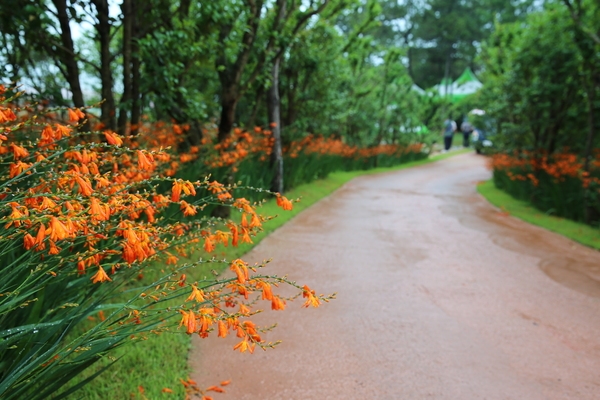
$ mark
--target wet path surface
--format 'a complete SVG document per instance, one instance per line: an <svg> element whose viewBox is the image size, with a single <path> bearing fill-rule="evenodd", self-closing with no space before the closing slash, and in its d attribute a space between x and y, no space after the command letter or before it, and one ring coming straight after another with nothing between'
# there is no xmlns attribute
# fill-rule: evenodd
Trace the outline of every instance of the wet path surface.
<svg viewBox="0 0 600 400"><path fill-rule="evenodd" d="M267 271L307 284L318 292L338 292L337 299L317 309L300 309L301 301L289 303L287 310L254 318L257 323L277 321L279 326L265 338L284 341L277 349L248 355L230 351L237 338L195 340L191 360L196 380L204 387L231 378L227 393L214 398L228 399L600 399L600 253L515 219L494 208L476 193L476 182L489 178L484 159L472 154L464 154L431 164L402 171L358 178L296 217L256 247L245 259L251 262L274 258Z"/></svg>

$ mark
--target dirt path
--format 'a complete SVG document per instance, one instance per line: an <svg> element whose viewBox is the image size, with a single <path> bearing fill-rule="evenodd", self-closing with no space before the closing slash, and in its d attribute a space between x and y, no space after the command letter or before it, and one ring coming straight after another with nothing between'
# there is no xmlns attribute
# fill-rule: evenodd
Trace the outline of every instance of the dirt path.
<svg viewBox="0 0 600 400"><path fill-rule="evenodd" d="M195 340L191 361L196 380L204 386L231 379L227 393L214 399L600 399L600 253L507 216L491 206L476 193L475 184L491 175L484 167L484 159L468 153L428 165L402 171L358 178L306 211L265 240L246 259L251 262L273 257L269 270L314 287L318 292L338 292L338 299L318 309L300 309L301 302L288 304L288 310L275 314L268 312L266 321L278 320L279 326L266 339L284 341L277 349L250 355L229 351L236 338Z"/></svg>

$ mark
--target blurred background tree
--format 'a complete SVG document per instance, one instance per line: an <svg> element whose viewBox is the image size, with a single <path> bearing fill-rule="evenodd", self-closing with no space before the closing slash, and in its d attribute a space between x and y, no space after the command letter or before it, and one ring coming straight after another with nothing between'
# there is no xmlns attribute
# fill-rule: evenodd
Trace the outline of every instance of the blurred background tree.
<svg viewBox="0 0 600 400"><path fill-rule="evenodd" d="M306 2L287 0L245 0L206 2L187 0L5 0L0 5L0 37L2 41L0 81L19 81L27 91L41 95L53 104L81 106L103 100L98 110L90 110L104 126L124 134L136 133L142 117L187 124L185 148L200 143L207 127L218 127L218 139L224 141L234 127L274 124L275 149L310 134L338 137L348 143L365 146L435 140L442 120L453 110L457 120L471 107L486 108L498 131L506 134L498 142L517 147L541 145L550 150L565 144L583 147L589 159L595 144L595 115L598 84L598 7L593 1L573 0L538 2L531 0L325 0ZM447 98L420 90L455 80L468 67L485 83L485 92L451 109ZM574 129L579 133L566 139L561 132ZM273 159L272 168L278 168L280 161ZM583 130L585 138L573 139Z"/></svg>

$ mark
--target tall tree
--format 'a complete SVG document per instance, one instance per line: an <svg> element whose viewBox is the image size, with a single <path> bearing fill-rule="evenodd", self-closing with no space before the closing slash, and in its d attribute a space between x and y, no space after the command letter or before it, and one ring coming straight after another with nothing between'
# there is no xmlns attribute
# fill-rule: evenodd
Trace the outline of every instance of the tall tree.
<svg viewBox="0 0 600 400"><path fill-rule="evenodd" d="M220 142L228 137L235 123L235 113L239 101L258 77L261 72L266 60L267 53L271 51L273 46L272 38L256 58L252 70L244 80L244 73L254 52L260 28L264 2L263 0L248 0L244 3L238 1L228 4L226 8L214 11L213 21L217 27L219 44L230 41L233 36L241 35L241 39L232 50L224 46L219 46L217 56L215 61L221 86L220 101L221 109L219 123L219 131L218 135Z"/></svg>
<svg viewBox="0 0 600 400"><path fill-rule="evenodd" d="M271 123L274 141L271 156L271 160L274 171L274 176L271 189L277 192L283 192L284 187L283 176L283 161L281 127L281 103L279 85L280 66L282 57L289 47L289 43L294 39L311 18L322 12L329 5L329 0L325 0L318 2L313 1L307 9L302 11L303 6L300 2L284 0L277 0L271 31L271 35L277 35L273 49L270 83L267 93L268 113L268 118ZM345 3L341 0L334 9L333 15L342 8Z"/></svg>
<svg viewBox="0 0 600 400"><path fill-rule="evenodd" d="M132 54L133 36L134 0L124 0L121 6L122 18L122 46L123 90L119 105L119 112L117 124L118 132L122 135L126 134L127 128L128 117L130 110L132 95Z"/></svg>
<svg viewBox="0 0 600 400"><path fill-rule="evenodd" d="M56 10L56 16L58 20L60 29L60 43L54 44L55 48L52 48L58 68L60 69L68 83L72 94L72 100L75 107L84 107L85 103L80 82L80 70L78 64L78 58L76 54L71 30L69 22L72 16L69 13L69 8L66 0L51 0ZM47 48L50 49L52 45L48 43Z"/></svg>
<svg viewBox="0 0 600 400"><path fill-rule="evenodd" d="M111 19L109 15L109 7L108 0L91 0L96 12L96 19L95 28L97 32L97 40L100 50L100 64L99 71L101 83L101 96L103 100L101 107L101 121L104 126L112 130L116 130L116 117L115 100L113 90L114 83L112 70L114 57L111 53L112 26Z"/></svg>

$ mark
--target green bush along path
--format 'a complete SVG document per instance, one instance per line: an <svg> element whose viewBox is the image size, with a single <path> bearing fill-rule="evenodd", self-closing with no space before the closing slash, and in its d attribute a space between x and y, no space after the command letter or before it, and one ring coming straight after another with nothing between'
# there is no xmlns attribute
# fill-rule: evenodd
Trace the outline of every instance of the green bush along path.
<svg viewBox="0 0 600 400"><path fill-rule="evenodd" d="M319 292L337 292L337 299L317 309L302 309L299 302L288 303L288 311L274 316L265 310L265 321L278 320L277 329L264 335L267 340L282 340L281 348L251 355L223 351L223 347L233 347L236 338L194 339L191 356L192 376L202 387L232 379L222 399L357 398L518 399L596 399L599 391L600 349L598 310L600 306L600 253L549 231L524 222L489 204L477 191L477 184L491 177L483 158L469 152L412 168L358 177L346 183L339 190L302 212L256 246L245 258L252 263L272 258L271 271L306 283Z"/></svg>

